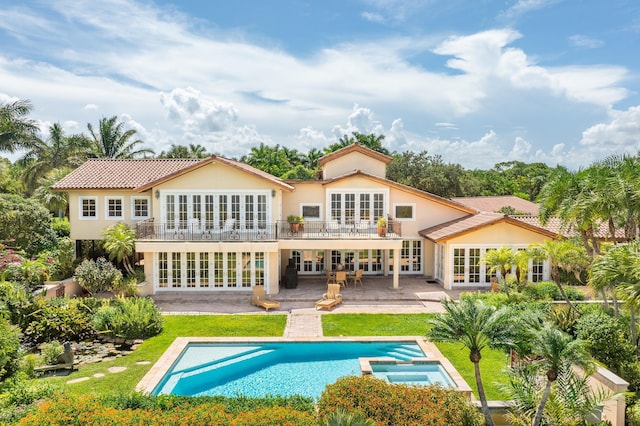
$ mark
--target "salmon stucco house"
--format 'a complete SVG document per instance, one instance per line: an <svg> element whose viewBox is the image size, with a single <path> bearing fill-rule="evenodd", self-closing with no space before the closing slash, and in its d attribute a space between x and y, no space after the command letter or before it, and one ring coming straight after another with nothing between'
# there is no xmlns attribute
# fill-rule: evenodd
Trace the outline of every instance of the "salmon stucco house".
<svg viewBox="0 0 640 426"><path fill-rule="evenodd" d="M143 264L148 284L146 294L168 291L245 291L257 284L264 284L268 293L278 293L287 264L295 265L299 275L323 275L325 271L343 267L353 270L362 269L364 275L382 275L392 277L393 286L398 287L402 274L418 275L439 283L446 289L461 287L489 288L491 275L479 261L486 251L505 246L522 249L533 243L556 237L554 233L516 218L496 213L479 211L458 201L446 199L384 178L391 158L356 143L320 158L322 172L316 180L285 181L240 162L217 156L201 159L139 159L133 160L91 159L57 183L53 189L69 193L71 238L76 241L100 239L103 228L118 222L127 223L136 229L136 253ZM535 281L548 280L547 264L530 264L529 279ZM302 224L288 223L288 216L304 217ZM379 218L387 218L386 225L378 229Z"/></svg>

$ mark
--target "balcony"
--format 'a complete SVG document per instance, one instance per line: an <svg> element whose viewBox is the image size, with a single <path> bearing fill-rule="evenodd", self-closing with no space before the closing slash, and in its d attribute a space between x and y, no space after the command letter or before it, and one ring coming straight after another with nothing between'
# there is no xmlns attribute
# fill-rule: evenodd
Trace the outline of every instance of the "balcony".
<svg viewBox="0 0 640 426"><path fill-rule="evenodd" d="M326 222L318 221L311 221L295 226L285 221L278 221L274 223L259 223L252 227L242 226L232 219L227 219L223 225L217 227L206 222L203 227L198 219L186 222L160 223L151 219L136 223L136 239L140 241L158 240L163 241L192 241L215 242L248 242L275 241L279 239L332 239L336 240L353 239L396 239L401 238L401 223L389 220L387 227L380 234L376 225L368 223L349 223L343 224L333 221Z"/></svg>

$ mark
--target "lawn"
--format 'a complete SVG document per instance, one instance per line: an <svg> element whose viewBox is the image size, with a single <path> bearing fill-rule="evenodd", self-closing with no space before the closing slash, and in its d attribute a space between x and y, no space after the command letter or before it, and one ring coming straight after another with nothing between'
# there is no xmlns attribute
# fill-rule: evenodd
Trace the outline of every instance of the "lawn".
<svg viewBox="0 0 640 426"><path fill-rule="evenodd" d="M428 320L434 314L335 314L322 316L323 332L325 336L426 336L429 327ZM503 371L507 365L507 357L504 352L486 349L482 353L482 359L480 363L481 374L488 400L504 400L506 395L500 390L500 385L509 383L507 377ZM444 343L435 343L445 357L448 358L472 389L477 397L477 389L473 365L469 360L469 353L462 344Z"/></svg>
<svg viewBox="0 0 640 426"><path fill-rule="evenodd" d="M286 322L286 315L200 315L194 316L182 315L180 316L165 316L164 331L159 335L147 340L131 354L114 360L83 366L69 376L43 378L48 383L59 386L68 394L82 394L133 391L137 384L173 341L176 337L231 336L256 337L283 336ZM431 314L333 314L322 316L324 336L425 336ZM506 356L500 351L485 350L480 364L488 399L503 399L504 395L495 382L506 383L506 377L502 372L506 364ZM445 343L437 343L438 348L451 362L477 394L472 363L468 359L468 353L461 345ZM66 385L67 380L90 376L90 380ZM126 367L125 372L115 373L107 372L109 367ZM93 377L102 373L104 377ZM142 361L150 364L137 364Z"/></svg>
<svg viewBox="0 0 640 426"><path fill-rule="evenodd" d="M170 345L176 337L192 337L215 336L225 337L236 336L248 337L253 336L283 336L287 315L201 315L193 316L181 315L179 316L165 316L164 330L161 334L147 340L131 354L114 360L88 365L83 365L69 376L59 377L52 377L43 379L52 384L63 387L65 394L75 394L79 395L93 393L103 394L109 392L129 392L134 390L136 385ZM89 376L91 380L66 385L67 380L75 379ZM109 373L107 368L116 367L126 367L126 371L118 373ZM147 361L151 364L136 364L141 361ZM94 374L104 374L104 377L93 377Z"/></svg>

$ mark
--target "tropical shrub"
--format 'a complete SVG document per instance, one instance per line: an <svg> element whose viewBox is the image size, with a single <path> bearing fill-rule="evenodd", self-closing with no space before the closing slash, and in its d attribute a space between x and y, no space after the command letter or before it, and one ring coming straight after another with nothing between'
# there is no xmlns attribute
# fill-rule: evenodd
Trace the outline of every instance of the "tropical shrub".
<svg viewBox="0 0 640 426"><path fill-rule="evenodd" d="M5 424L16 423L30 411L35 410L34 403L48 397L52 396L54 392L54 387L48 384L38 383L18 377L13 377L0 384L0 424Z"/></svg>
<svg viewBox="0 0 640 426"><path fill-rule="evenodd" d="M526 296L534 300L553 300L555 301L564 300L557 285L550 281L542 281L544 282L531 283L524 287L523 292ZM565 286L564 288L569 300L584 300L584 293L574 288Z"/></svg>
<svg viewBox="0 0 640 426"><path fill-rule="evenodd" d="M83 289L94 295L99 292L110 291L116 286L122 278L122 273L110 262L101 257L96 260L85 260L75 269L75 279Z"/></svg>
<svg viewBox="0 0 640 426"><path fill-rule="evenodd" d="M23 250L28 256L32 256L40 252L54 247L56 236L51 227L51 214L39 202L26 199L20 196L11 194L0 194L0 241L11 241L11 247L18 251Z"/></svg>
<svg viewBox="0 0 640 426"><path fill-rule="evenodd" d="M470 400L456 390L443 388L438 386L416 387L390 384L382 380L367 376L349 376L338 379L334 384L327 385L317 405L319 418L323 418L338 410L361 414L372 419L379 425L482 425L482 417L476 407L471 404Z"/></svg>
<svg viewBox="0 0 640 426"><path fill-rule="evenodd" d="M68 237L60 237L57 242L57 246L50 254L50 256L53 260L53 266L51 274L55 279L63 279L71 277L74 273L75 249L75 242Z"/></svg>
<svg viewBox="0 0 640 426"><path fill-rule="evenodd" d="M0 317L0 381L10 376L19 368L20 352L20 344L19 331L16 327L11 325L6 319Z"/></svg>
<svg viewBox="0 0 640 426"><path fill-rule="evenodd" d="M603 363L610 369L619 375L622 371L623 365L629 361L635 359L635 354L633 346L626 335L622 326L615 318L603 313L591 313L580 317L575 325L576 337L584 341L587 349L593 357Z"/></svg>
<svg viewBox="0 0 640 426"><path fill-rule="evenodd" d="M55 364L59 356L63 353L64 349L62 344L58 340L54 340L46 343L44 343L40 346L41 354L41 359L43 364Z"/></svg>
<svg viewBox="0 0 640 426"><path fill-rule="evenodd" d="M23 285L5 281L0 281L0 311L9 319L10 323L23 328L27 326L29 321L29 317L36 309L34 306L34 298L31 292L26 289Z"/></svg>
<svg viewBox="0 0 640 426"><path fill-rule="evenodd" d="M70 233L70 223L67 217L63 218L53 217L51 223L51 228L55 233L58 238L69 237Z"/></svg>
<svg viewBox="0 0 640 426"><path fill-rule="evenodd" d="M266 408L261 408L255 411L239 413L230 423L231 426L270 426L274 425L309 426L315 426L316 422L315 418L312 414L283 407L270 407Z"/></svg>
<svg viewBox="0 0 640 426"><path fill-rule="evenodd" d="M148 298L128 298L121 297L112 300L107 304L99 308L93 315L92 322L94 327L97 332L108 336L126 339L147 338L159 334L162 330L162 318L160 313L153 301Z"/></svg>
<svg viewBox="0 0 640 426"><path fill-rule="evenodd" d="M39 299L34 300L34 305L36 308L30 316L28 323L23 330L24 338L27 343L38 344L55 340L66 341L80 341L94 336L95 332L91 323L91 317L81 299L55 298L46 301Z"/></svg>

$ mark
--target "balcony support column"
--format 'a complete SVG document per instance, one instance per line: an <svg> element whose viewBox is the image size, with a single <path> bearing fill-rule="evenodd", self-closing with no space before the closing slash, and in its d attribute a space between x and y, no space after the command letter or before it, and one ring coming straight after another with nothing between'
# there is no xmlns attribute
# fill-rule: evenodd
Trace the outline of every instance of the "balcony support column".
<svg viewBox="0 0 640 426"><path fill-rule="evenodd" d="M400 254L400 250L394 248L393 251L393 288L395 289L399 289L399 274L400 264L399 260Z"/></svg>

